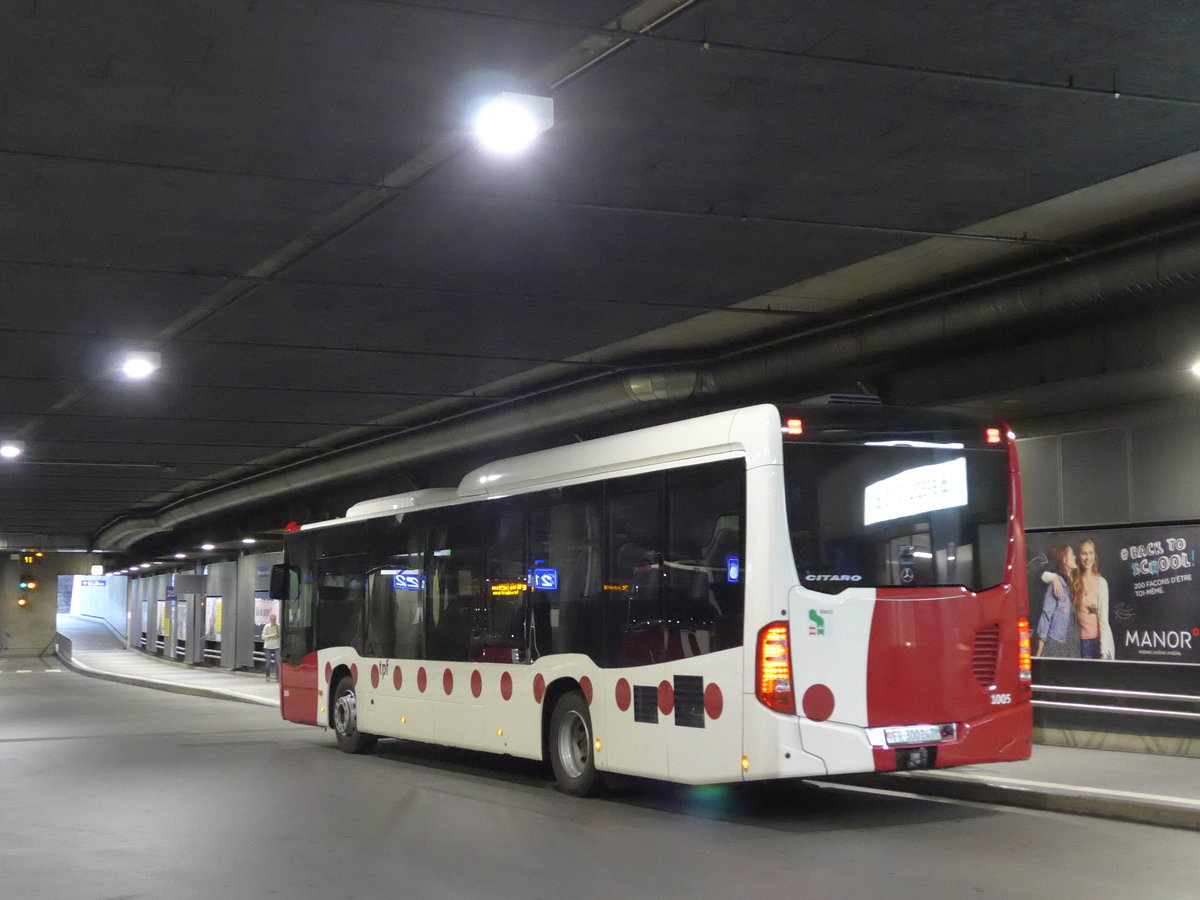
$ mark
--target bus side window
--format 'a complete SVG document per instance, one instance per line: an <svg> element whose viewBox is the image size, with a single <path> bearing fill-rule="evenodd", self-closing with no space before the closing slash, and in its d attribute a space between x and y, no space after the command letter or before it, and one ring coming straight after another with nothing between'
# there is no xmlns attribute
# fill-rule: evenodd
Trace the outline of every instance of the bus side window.
<svg viewBox="0 0 1200 900"><path fill-rule="evenodd" d="M609 483L606 512L607 532L607 562L605 580L608 586L605 613L611 664L621 667L663 662L667 657L667 629L665 617L663 588L662 474L617 479Z"/></svg>
<svg viewBox="0 0 1200 900"><path fill-rule="evenodd" d="M430 527L432 554L427 571L429 614L426 625L428 659L452 661L465 661L469 659L472 635L477 614L482 608L482 586L484 579L482 545L482 504L476 503L444 509L435 513Z"/></svg>
<svg viewBox="0 0 1200 900"><path fill-rule="evenodd" d="M534 658L552 653L584 653L603 665L604 641L604 594L601 576L601 486L593 484L554 490L537 496L538 503L529 512L530 575L533 579L530 595L530 609L532 621L532 647Z"/></svg>
<svg viewBox="0 0 1200 900"><path fill-rule="evenodd" d="M366 554L359 553L350 555L321 557L317 566L317 598L315 622L316 638L321 648L343 646L354 647L360 654L363 650L363 616L366 580Z"/></svg>
<svg viewBox="0 0 1200 900"><path fill-rule="evenodd" d="M486 580L482 590L484 605L476 619L472 637L471 656L473 660L514 663L529 661L529 640L527 630L529 586L529 568L527 563L525 497L490 501L485 507Z"/></svg>
<svg viewBox="0 0 1200 900"><path fill-rule="evenodd" d="M667 548L663 559L666 583L665 618L668 624L666 651L668 659L685 658L742 644L744 539L742 529L744 518L744 465L740 459L670 471L666 474Z"/></svg>
<svg viewBox="0 0 1200 900"><path fill-rule="evenodd" d="M367 655L409 659L423 659L425 649L425 531L423 515L418 513L406 516L401 524L391 517L370 522L372 558L377 564L370 574L368 596Z"/></svg>

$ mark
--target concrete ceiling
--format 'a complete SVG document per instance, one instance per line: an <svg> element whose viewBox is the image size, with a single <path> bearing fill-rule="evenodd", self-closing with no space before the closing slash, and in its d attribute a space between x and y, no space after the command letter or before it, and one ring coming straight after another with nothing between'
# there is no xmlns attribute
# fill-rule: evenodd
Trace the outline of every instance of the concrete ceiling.
<svg viewBox="0 0 1200 900"><path fill-rule="evenodd" d="M931 0L919 3L649 0L631 7L603 0L424 0L4 0L0 17L0 437L25 441L25 457L0 467L0 538L10 546L92 544L111 527L402 429L627 371L731 358L843 335L862 345L865 325L930 307L951 318L964 297L1073 268L1085 272L1133 246L1190 233L1200 202L1200 66L1193 47L1200 11L1194 3ZM1171 399L1194 389L1179 372L1199 352L1190 279L1129 271L1127 290L1105 287L1065 306L1014 293L1020 324L981 316L900 346L845 357L845 367L783 378L764 371L762 397L864 383L892 401L986 405L1031 418L1110 403ZM461 127L476 98L501 89L552 95L556 125L522 159L497 159L476 148ZM128 348L161 350L164 367L146 384L121 380L114 362ZM237 509L204 527L236 533Z"/></svg>

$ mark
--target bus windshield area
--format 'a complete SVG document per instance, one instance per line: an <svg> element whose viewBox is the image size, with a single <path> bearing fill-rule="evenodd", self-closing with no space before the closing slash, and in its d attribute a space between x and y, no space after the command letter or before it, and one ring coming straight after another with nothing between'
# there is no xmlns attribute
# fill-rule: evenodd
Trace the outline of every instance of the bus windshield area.
<svg viewBox="0 0 1200 900"><path fill-rule="evenodd" d="M962 586L976 592L1003 582L1008 540L1009 464L1005 448L977 449L958 446L914 446L902 443L784 443L784 463L789 531L800 585L826 593L837 593L849 587Z"/></svg>

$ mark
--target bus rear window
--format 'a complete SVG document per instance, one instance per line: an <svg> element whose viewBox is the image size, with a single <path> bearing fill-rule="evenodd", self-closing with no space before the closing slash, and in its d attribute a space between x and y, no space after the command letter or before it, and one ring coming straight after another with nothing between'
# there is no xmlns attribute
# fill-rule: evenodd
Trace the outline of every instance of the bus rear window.
<svg viewBox="0 0 1200 900"><path fill-rule="evenodd" d="M916 587L942 585L981 590L1003 581L1007 545L1008 460L1006 450L852 443L784 443L788 523L800 583L807 588L834 594L848 587Z"/></svg>

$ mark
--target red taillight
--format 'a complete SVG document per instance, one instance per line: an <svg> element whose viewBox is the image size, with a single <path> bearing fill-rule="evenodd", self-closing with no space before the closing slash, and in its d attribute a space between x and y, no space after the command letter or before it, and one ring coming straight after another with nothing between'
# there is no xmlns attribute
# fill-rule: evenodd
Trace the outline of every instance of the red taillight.
<svg viewBox="0 0 1200 900"><path fill-rule="evenodd" d="M1030 682L1032 677L1031 654L1031 640L1028 619L1022 618L1018 620L1019 638L1019 649L1018 653L1019 673L1019 680L1023 682Z"/></svg>
<svg viewBox="0 0 1200 900"><path fill-rule="evenodd" d="M1002 429L995 427L990 427L986 429L986 442L989 444L1000 444L1003 439Z"/></svg>
<svg viewBox="0 0 1200 900"><path fill-rule="evenodd" d="M791 672L788 627L787 622L777 621L769 624L759 632L757 653L756 694L759 701L775 711L792 714L796 711Z"/></svg>
<svg viewBox="0 0 1200 900"><path fill-rule="evenodd" d="M797 418L790 418L786 420L785 427L785 433L792 435L799 435L803 434L803 423L801 419Z"/></svg>

